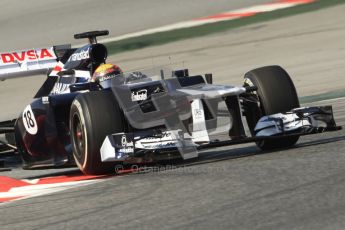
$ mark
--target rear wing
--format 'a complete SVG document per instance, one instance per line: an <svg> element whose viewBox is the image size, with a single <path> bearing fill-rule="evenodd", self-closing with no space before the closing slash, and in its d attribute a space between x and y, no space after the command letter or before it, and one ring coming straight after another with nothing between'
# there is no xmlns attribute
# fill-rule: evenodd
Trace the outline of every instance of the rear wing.
<svg viewBox="0 0 345 230"><path fill-rule="evenodd" d="M71 49L71 44L61 45L45 48L40 48L32 49L10 52L0 53L0 80L4 80L18 77L22 77L34 75L39 74L43 74L47 73L50 69L54 68L58 62L64 55L67 51Z"/></svg>

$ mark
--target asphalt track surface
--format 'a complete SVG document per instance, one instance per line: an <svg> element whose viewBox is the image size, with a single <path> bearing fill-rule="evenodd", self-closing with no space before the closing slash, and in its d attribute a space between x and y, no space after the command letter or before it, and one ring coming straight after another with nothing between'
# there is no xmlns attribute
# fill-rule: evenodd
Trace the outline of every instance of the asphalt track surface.
<svg viewBox="0 0 345 230"><path fill-rule="evenodd" d="M180 169L113 177L102 182L57 193L1 205L1 213L0 217L1 229L185 229L344 229L345 223L345 131L339 131L302 137L295 149L261 153L253 144L222 148L202 153L199 160L190 162ZM254 67L269 64L281 64L291 73L300 95L305 95L343 88L345 83L343 78L344 60L344 44L340 38L344 36L344 6L337 7L246 27L221 34L113 56L110 60L115 60L125 68L133 68L146 66L153 62L164 61L166 54L172 57L168 60L188 61L188 66L197 72L212 71L219 83L239 81L244 72ZM345 125L345 98L324 102L314 103L319 105L334 104L335 117L339 125ZM1 174L18 178L48 174L55 171L31 171L26 174L19 169ZM232 50L231 56L227 51Z"/></svg>

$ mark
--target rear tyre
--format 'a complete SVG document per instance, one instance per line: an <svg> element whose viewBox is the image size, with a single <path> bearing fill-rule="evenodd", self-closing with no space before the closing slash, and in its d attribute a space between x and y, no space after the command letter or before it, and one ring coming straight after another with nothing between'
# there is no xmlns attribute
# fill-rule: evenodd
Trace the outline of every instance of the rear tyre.
<svg viewBox="0 0 345 230"><path fill-rule="evenodd" d="M86 174L101 174L115 172L114 165L113 163L105 163L101 162L100 151L101 146L106 136L110 134L124 131L124 121L122 112L115 98L111 91L92 91L94 92L85 93L78 95L72 103L70 113L70 126L71 140L74 158L81 171Z"/></svg>
<svg viewBox="0 0 345 230"><path fill-rule="evenodd" d="M19 155L22 161L22 168L26 170L27 169L31 169L34 164L35 163L32 163L33 160L29 157L30 155L27 150L24 144L24 142L20 133L17 127L17 123L19 119L18 119L15 125L15 131L14 133L16 146L17 148L17 152Z"/></svg>
<svg viewBox="0 0 345 230"><path fill-rule="evenodd" d="M245 85L254 86L258 88L256 95L250 96L258 98L260 104L259 108L252 108L250 112L246 113L247 121L249 127L252 133L254 133L254 129L257 122L262 116L286 112L299 107L299 101L295 87L290 77L286 71L279 66L268 66L252 70L245 74ZM294 136L292 137L284 137L273 140L265 140L256 142L257 146L263 150L269 150L277 148L285 148L293 146L298 140L300 136Z"/></svg>

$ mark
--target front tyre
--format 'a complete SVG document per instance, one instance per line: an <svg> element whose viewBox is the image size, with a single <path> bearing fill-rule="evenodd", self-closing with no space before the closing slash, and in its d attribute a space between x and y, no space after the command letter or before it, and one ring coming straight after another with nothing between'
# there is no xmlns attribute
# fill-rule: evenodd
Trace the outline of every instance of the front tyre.
<svg viewBox="0 0 345 230"><path fill-rule="evenodd" d="M72 148L75 161L81 171L86 174L102 174L112 172L114 171L114 164L101 162L100 151L101 146L106 136L110 134L124 131L124 121L122 112L114 96L111 91L94 91L78 95L72 103L70 113L70 128Z"/></svg>
<svg viewBox="0 0 345 230"><path fill-rule="evenodd" d="M252 70L245 74L245 86L256 86L258 91L250 97L257 98L259 102L259 108L251 108L251 110L256 112L247 113L247 123L252 133L254 133L255 126L258 120L263 116L279 113L284 113L300 106L296 90L294 85L288 73L280 66L267 66ZM256 142L257 146L263 150L269 150L277 148L285 148L293 146L298 140L300 136L294 136L292 137L284 137L273 140L265 140Z"/></svg>

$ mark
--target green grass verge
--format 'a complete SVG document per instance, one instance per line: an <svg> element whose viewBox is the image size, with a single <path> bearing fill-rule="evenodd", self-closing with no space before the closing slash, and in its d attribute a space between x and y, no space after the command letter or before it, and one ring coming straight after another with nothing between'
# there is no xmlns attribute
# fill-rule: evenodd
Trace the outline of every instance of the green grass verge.
<svg viewBox="0 0 345 230"><path fill-rule="evenodd" d="M256 23L285 17L321 9L339 4L345 3L345 0L318 0L312 4L300 5L293 7L259 14L249 17L226 21L189 28L157 33L119 41L104 44L107 46L109 54L113 54L138 49L145 48L151 46L160 45L180 40L198 37L212 34L226 31L232 29Z"/></svg>
<svg viewBox="0 0 345 230"><path fill-rule="evenodd" d="M337 90L339 91L334 91L325 93L308 96L300 97L299 99L301 104L308 103L325 100L339 98L345 97L345 90Z"/></svg>

